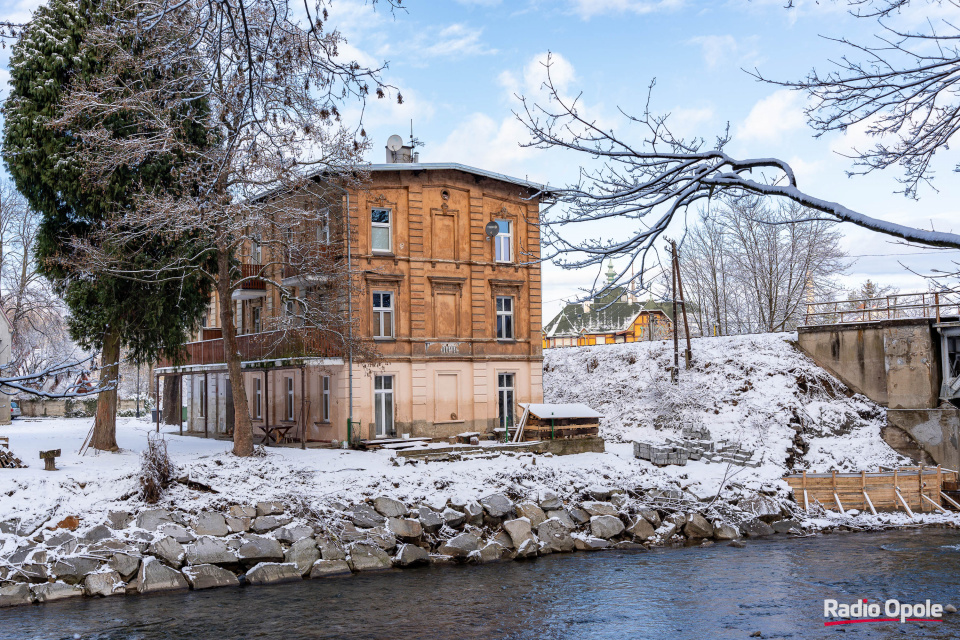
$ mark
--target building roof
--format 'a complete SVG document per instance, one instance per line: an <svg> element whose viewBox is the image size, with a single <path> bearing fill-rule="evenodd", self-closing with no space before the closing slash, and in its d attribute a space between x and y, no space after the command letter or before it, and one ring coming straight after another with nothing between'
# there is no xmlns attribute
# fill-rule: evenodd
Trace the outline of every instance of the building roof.
<svg viewBox="0 0 960 640"><path fill-rule="evenodd" d="M577 403L555 404L518 403L522 408L529 409L530 413L540 419L553 418L561 419L566 418L599 418L604 416L593 409L583 404Z"/></svg>
<svg viewBox="0 0 960 640"><path fill-rule="evenodd" d="M400 171L456 170L526 187L533 190L542 192L546 195L557 190L547 184L516 178L503 174L458 163L384 163L361 166L367 170L373 172Z"/></svg>
<svg viewBox="0 0 960 640"><path fill-rule="evenodd" d="M639 315L643 313L660 313L672 322L672 303L649 300L645 302L626 302L620 301L624 294L624 288L617 287L606 293L596 297L592 303L570 303L544 327L545 337L574 336L583 333L597 334L602 333L615 333L629 330Z"/></svg>

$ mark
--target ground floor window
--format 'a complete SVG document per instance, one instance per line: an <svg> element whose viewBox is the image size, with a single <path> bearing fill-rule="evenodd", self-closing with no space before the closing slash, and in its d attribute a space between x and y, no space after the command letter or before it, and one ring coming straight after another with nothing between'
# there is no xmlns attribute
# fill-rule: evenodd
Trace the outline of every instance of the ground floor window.
<svg viewBox="0 0 960 640"><path fill-rule="evenodd" d="M324 422L330 422L330 376L322 376L321 380L322 388L322 396L321 419Z"/></svg>
<svg viewBox="0 0 960 640"><path fill-rule="evenodd" d="M394 376L390 375L375 375L374 380L374 406L376 437L388 437L394 433L394 398L393 394Z"/></svg>
<svg viewBox="0 0 960 640"><path fill-rule="evenodd" d="M286 420L290 421L294 421L294 379L292 376L285 378L286 384Z"/></svg>
<svg viewBox="0 0 960 640"><path fill-rule="evenodd" d="M206 377L204 377L199 380L198 395L198 401L199 417L206 417L207 407L207 384Z"/></svg>
<svg viewBox="0 0 960 640"><path fill-rule="evenodd" d="M262 380L258 377L254 379L254 393L253 414L253 418L257 420L262 419Z"/></svg>
<svg viewBox="0 0 960 640"><path fill-rule="evenodd" d="M515 398L514 379L515 377L513 373L498 373L498 415L499 427L511 431L515 424L514 402Z"/></svg>

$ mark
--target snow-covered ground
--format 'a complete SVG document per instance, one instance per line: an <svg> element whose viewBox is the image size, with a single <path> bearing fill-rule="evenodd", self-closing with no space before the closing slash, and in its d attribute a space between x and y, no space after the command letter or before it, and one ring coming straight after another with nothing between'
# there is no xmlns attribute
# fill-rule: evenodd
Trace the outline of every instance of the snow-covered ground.
<svg viewBox="0 0 960 640"><path fill-rule="evenodd" d="M666 368L673 358L668 342L551 350L546 356L544 381L546 402L585 402L605 414L601 432L608 441L607 452L558 457L532 454L486 456L456 461L403 464L390 451L364 452L324 449L268 448L267 457L239 459L230 454L231 442L177 435L176 429L164 427L170 456L183 475L214 488L215 494L175 484L163 501L188 512L267 500L283 500L321 509L335 501L350 502L387 494L409 503L443 503L452 495L475 498L499 489L526 496L547 488L569 498L591 485L611 485L626 488L681 488L701 498L711 498L723 489L725 499L760 489L785 493L784 475L796 432L789 424L801 414L810 452L794 460L795 467L857 469L899 464L903 459L880 439L883 412L862 396L847 397L842 388L790 345L791 334L694 340L695 369L681 372L680 386L671 386ZM90 525L102 523L108 510L134 511L143 506L138 496L139 459L153 425L144 421L118 419L119 453L77 453L92 424L92 419L21 419L0 428L0 435L9 435L12 450L31 467L17 470L0 469L0 522L16 518L35 526L79 514ZM681 424L706 425L714 438L735 440L756 451L764 463L756 470L699 461L661 469L632 457L632 439L657 440L678 435ZM62 449L57 472L44 472L39 450ZM15 540L0 533L0 553Z"/></svg>

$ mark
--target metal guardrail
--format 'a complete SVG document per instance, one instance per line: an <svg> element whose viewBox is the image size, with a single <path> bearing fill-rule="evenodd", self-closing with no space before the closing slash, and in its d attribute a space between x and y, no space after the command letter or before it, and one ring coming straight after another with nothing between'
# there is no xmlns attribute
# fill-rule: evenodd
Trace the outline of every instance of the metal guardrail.
<svg viewBox="0 0 960 640"><path fill-rule="evenodd" d="M882 321L887 320L918 318L930 318L938 321L945 316L960 316L960 291L951 291L898 294L877 298L808 303L803 323L807 326Z"/></svg>

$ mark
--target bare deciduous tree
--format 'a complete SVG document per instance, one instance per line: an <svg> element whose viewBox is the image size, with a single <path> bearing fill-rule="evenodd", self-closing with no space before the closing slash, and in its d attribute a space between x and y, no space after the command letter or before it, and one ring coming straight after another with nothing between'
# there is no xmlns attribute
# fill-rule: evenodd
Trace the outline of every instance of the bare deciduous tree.
<svg viewBox="0 0 960 640"><path fill-rule="evenodd" d="M132 167L147 159L170 157L175 180L184 187L179 195L144 191L136 196L136 211L125 211L114 223L105 225L101 242L84 245L92 268L131 278L178 278L198 270L215 284L224 349L235 405L234 453L245 457L253 452L252 427L243 382L233 293L255 280L280 289L287 312L279 317L275 329L318 327L326 338L347 346L351 321L324 291L342 291L346 272L337 256L317 234L340 208L340 193L321 186L309 176L321 173L327 181L355 182L364 178L353 170L367 144L363 130L356 136L340 122L343 101L365 99L371 91L382 97L389 88L379 81L379 71L340 59L337 48L343 39L336 30L325 30L326 2L320 2L321 14L300 23L287 0L242 0L236 3L192 2L134 5L138 24L98 29L87 43L112 65L112 72L93 78L78 78L55 126L69 128L84 140L89 179L101 185L118 166ZM150 271L138 270L101 249L113 241L129 247L136 240L168 235L197 238L197 252L187 260ZM109 124L115 115L137 113L138 130L120 138ZM242 270L236 258L265 246L253 270ZM283 270L317 278L317 282L291 286ZM132 37L138 46L126 47L121 43Z"/></svg>

